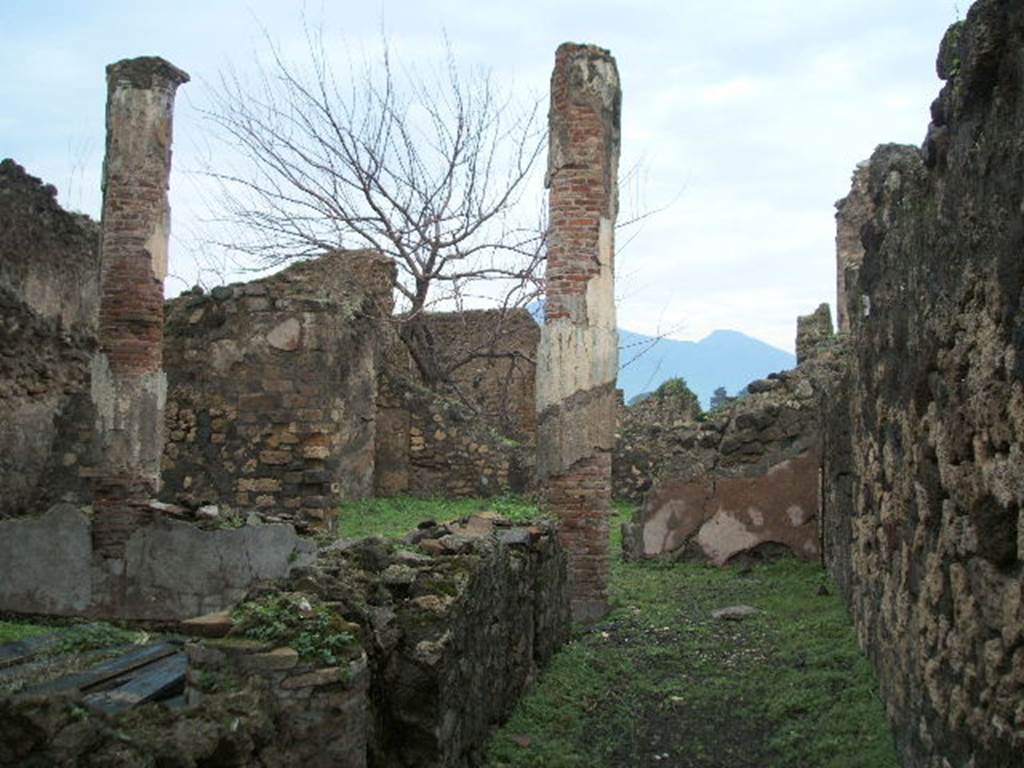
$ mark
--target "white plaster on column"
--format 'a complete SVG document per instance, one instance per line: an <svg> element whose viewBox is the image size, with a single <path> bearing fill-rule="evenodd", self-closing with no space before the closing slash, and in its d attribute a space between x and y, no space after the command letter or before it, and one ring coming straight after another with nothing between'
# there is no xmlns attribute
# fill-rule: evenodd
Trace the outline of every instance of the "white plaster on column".
<svg viewBox="0 0 1024 768"><path fill-rule="evenodd" d="M559 404L576 392L584 391L616 381L618 366L617 334L603 327L589 327L579 326L566 319L559 319L541 327L541 341L538 349L536 402L538 413L552 405Z"/></svg>
<svg viewBox="0 0 1024 768"><path fill-rule="evenodd" d="M614 273L613 269L614 239L614 224L612 220L602 217L599 224L598 259L600 270L598 274L587 282L586 302L587 318L589 326L603 328L616 333L616 316L614 298ZM617 349L617 336L613 340Z"/></svg>
<svg viewBox="0 0 1024 768"><path fill-rule="evenodd" d="M167 208L163 215L146 243L145 247L150 256L151 269L154 279L162 284L167 275L168 259L168 245L170 225L170 212Z"/></svg>

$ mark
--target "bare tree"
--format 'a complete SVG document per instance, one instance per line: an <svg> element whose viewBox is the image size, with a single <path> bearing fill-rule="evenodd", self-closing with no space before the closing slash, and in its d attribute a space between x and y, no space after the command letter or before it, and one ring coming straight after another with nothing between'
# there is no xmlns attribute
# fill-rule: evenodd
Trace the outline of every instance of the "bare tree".
<svg viewBox="0 0 1024 768"><path fill-rule="evenodd" d="M450 53L432 72L397 67L385 42L378 62L349 65L338 78L320 29L306 28L307 58L301 65L291 62L271 43L269 58L257 61L255 81L246 82L233 71L223 75L213 89L211 106L203 111L227 143L228 166L210 166L205 174L217 181L223 221L238 225L218 245L257 258L263 267L340 248L372 248L392 257L400 270L396 288L403 335L427 381L444 379L422 313L438 306L454 309L488 300L501 307L521 306L540 293L544 225L542 191L530 184L547 140L537 102L524 108L494 87L487 72L462 73Z"/></svg>

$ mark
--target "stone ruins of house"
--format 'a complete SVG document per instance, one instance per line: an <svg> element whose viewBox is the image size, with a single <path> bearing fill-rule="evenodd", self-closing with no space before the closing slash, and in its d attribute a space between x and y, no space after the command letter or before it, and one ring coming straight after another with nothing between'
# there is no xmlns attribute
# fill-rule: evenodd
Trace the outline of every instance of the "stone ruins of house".
<svg viewBox="0 0 1024 768"><path fill-rule="evenodd" d="M633 430L625 436L619 456L627 468L644 467L649 489L633 519L623 526L624 555L641 558L668 556L724 564L737 557L770 554L783 548L804 559L819 560L820 474L822 442L820 403L842 362L832 349L831 322L826 308L799 320L797 345L806 351L800 367L749 383L748 394L703 418ZM642 487L633 472L617 472L626 490ZM813 326L814 344L803 335Z"/></svg>
<svg viewBox="0 0 1024 768"><path fill-rule="evenodd" d="M186 76L159 58L122 61L109 69L108 144L98 295L89 277L97 261L88 244L91 224L59 211L53 193L9 161L0 165L3 335L18 343L4 350L3 406L21 433L42 424L45 439L25 449L4 435L13 449L12 476L26 463L35 473L0 522L0 611L37 615L124 619L179 625L186 634L219 634L233 627L224 611L249 598L281 597L319 606L351 640L345 654L327 666L291 648L233 640L189 644L185 717L153 707L116 723L89 710L89 696L0 698L0 764L22 764L29 760L140 764L159 759L364 768L370 758L377 764L478 765L486 739L569 633L566 558L552 526L517 526L492 514L419 528L402 547L371 538L319 547L286 521L320 528L339 499L371 494L377 449L374 427L383 354L396 340L389 321L395 266L375 253L334 253L264 280L185 295L165 305L161 294L168 228L167 189L174 89ZM409 440L425 431L424 417L436 431L433 459L442 474L446 462L463 461L500 491L509 471L497 430L466 424L466 414L437 393L420 393L395 405L409 411ZM152 499L160 491L194 505L215 498L257 511L239 526ZM17 246L21 219L52 235L59 252L26 266ZM34 287L70 273L83 290L80 306L61 309L51 295ZM496 398L488 370L477 370L481 411ZM499 368L493 375L532 395L532 383ZM536 324L526 316L514 346L536 338ZM75 502L48 506L46 485ZM81 271L61 262L85 254ZM45 472L76 478L57 484ZM533 424L527 414L517 435ZM20 364L8 351L28 355Z"/></svg>
<svg viewBox="0 0 1024 768"><path fill-rule="evenodd" d="M627 531L627 547L636 556L667 554L724 562L762 544L782 543L809 557L821 557L851 610L859 638L877 673L905 767L1003 768L1017 763L1024 746L1024 373L1022 345L1024 114L1020 72L1024 9L1009 0L979 0L942 41L937 66L944 81L923 148L883 145L858 170L837 215L838 337L821 309L800 322L799 368L751 384L749 394L702 422L671 424L643 455L634 436L617 454L651 478L645 505ZM193 651L195 670L261 669L236 739L214 714L223 703L196 678L189 684L208 706L210 739L181 747L202 760L223 749L273 762L273 717L301 728L276 706L333 712L331 736L304 731L303 760L345 751L359 768L368 752L407 763L465 765L477 757L488 717L499 718L568 631L569 593L576 618L591 619L605 610L606 540L615 356L611 281L618 96L614 63L606 52L587 46L563 46L557 56L553 88L551 176L553 237L547 319L541 338L536 384L539 473L548 505L563 514L561 532L482 517L414 532L402 549L369 540L321 551L284 522L210 531L173 505L139 526L124 542L124 592L94 562L94 518L79 504L48 507L55 494L82 502L113 473L92 445L93 404L87 393L97 302L92 224L59 211L51 191L10 162L0 164L1 415L7 419L0 478L7 489L0 526L0 610L171 621L229 607L266 581L337 605L360 630L350 685L340 682L341 667L307 668L282 649ZM380 487L382 462L390 464L386 486L412 490L423 476L448 492L477 492L476 478L510 476L513 469L471 414L487 411L487 395L462 408L421 388L412 375L395 387L381 371L402 371L401 351L382 329L379 349L353 352L360 375L336 380L349 395L334 400L328 380L282 376L277 360L303 360L356 328L386 283L355 277L348 292L310 289L319 263L378 273L377 257L336 254L278 277L170 303L165 344L172 403L166 420L165 477L179 501L230 500L287 520L321 522L319 497ZM75 715L63 708L2 700L0 729L31 720L38 740L26 748L44 755ZM248 400L257 419L242 411L247 361L273 381L279 397ZM39 232L40 259L20 260L19 231ZM153 482L151 452L127 467L141 486ZM361 436L305 455L336 428ZM125 746L98 728L97 755ZM142 344L140 374L152 378L154 350ZM418 735L416 743L382 739L403 729ZM388 419L389 443L367 434ZM62 294L50 278L83 286ZM522 645L508 643L524 626L531 629ZM61 294L83 297L60 310ZM277 507L299 497L294 515ZM457 464L473 467L450 482ZM251 334L232 324L244 315Z"/></svg>
<svg viewBox="0 0 1024 768"><path fill-rule="evenodd" d="M617 345L614 299L614 227L616 217L621 95L616 64L608 51L592 46L563 44L558 49L552 78L547 184L550 189L550 230L548 235L545 318L537 359L537 467L543 506L559 517L562 541L570 555L570 578L574 619L593 622L607 611L608 561L608 531L611 495L611 465L616 407Z"/></svg>

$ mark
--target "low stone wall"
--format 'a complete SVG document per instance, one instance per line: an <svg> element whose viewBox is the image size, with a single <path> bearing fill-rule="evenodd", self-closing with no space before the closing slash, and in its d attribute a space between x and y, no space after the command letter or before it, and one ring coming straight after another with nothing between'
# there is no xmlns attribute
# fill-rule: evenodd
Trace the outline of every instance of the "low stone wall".
<svg viewBox="0 0 1024 768"><path fill-rule="evenodd" d="M937 62L944 87L932 107L932 120L924 147L880 146L855 181L851 197L840 207L866 219L859 231L864 261L845 270L851 368L844 383L848 407L835 400L828 409L826 560L848 601L861 641L875 667L906 768L1003 768L1021 763L1024 746L1024 318L1022 303L1024 232L1019 209L1024 193L1024 100L1021 88L1024 5L1008 0L979 0L943 40Z"/></svg>
<svg viewBox="0 0 1024 768"><path fill-rule="evenodd" d="M365 654L359 653L351 660L341 660L330 666L303 661L291 648L274 649L266 646L256 651L248 644L230 640L226 642L193 642L187 648L189 666L185 697L189 708L200 712L224 699L223 689L235 686L248 688L249 695L258 696L273 727L273 734L260 734L259 721L252 722L253 730L246 740L262 737L247 755L235 755L235 765L301 765L313 768L366 768L370 715L369 686L370 677ZM224 760L223 748L215 755Z"/></svg>
<svg viewBox="0 0 1024 768"><path fill-rule="evenodd" d="M257 584L281 581L295 568L311 563L315 545L299 537L290 525L247 525L237 528L208 530L186 521L172 519L156 511L127 541L123 570L112 574L94 554L91 514L65 503L54 507L42 516L0 521L0 556L4 577L0 582L0 612L158 621L180 620L233 606Z"/></svg>
<svg viewBox="0 0 1024 768"><path fill-rule="evenodd" d="M169 378L162 496L189 505L219 503L261 510L305 524L324 525L339 500L370 495L373 489L377 356L382 327L390 313L394 266L389 260L370 252L338 252L293 267L260 281L216 288L208 295L185 295L168 303L164 364Z"/></svg>
<svg viewBox="0 0 1024 768"><path fill-rule="evenodd" d="M412 552L376 538L343 542L323 553L309 581L324 600L344 602L346 617L365 628L363 642L370 660L374 731L370 741L370 765L466 768L480 764L483 748L492 730L509 716L514 705L541 668L567 638L570 629L565 556L552 529L546 525L515 526L487 513L460 522L423 528L406 539L418 550Z"/></svg>
<svg viewBox="0 0 1024 768"><path fill-rule="evenodd" d="M669 555L723 564L735 556L773 546L784 547L806 560L819 558L820 452L819 402L822 393L835 374L836 358L827 356L802 367L750 383L748 394L697 423L681 420L658 429L655 439L632 452L646 458L649 444L654 444L662 454L646 464L622 450L618 455L630 458L630 490L641 491L646 471L655 475L644 503L631 522L624 525L624 551L628 557L653 557Z"/></svg>
<svg viewBox="0 0 1024 768"><path fill-rule="evenodd" d="M290 578L274 587L254 585L233 620L224 614L182 624L179 629L221 637L190 642L184 709L145 705L114 717L96 716L68 697L0 697L0 765L78 764L79 759L108 766L190 765L339 766L346 768L401 766L464 768L480 765L487 740L570 633L565 555L552 528L545 524L515 525L489 513L458 521L422 526L401 544L376 538L334 542L321 550L315 562L302 556ZM323 618L331 631L313 630L317 640L283 645L270 639L251 639L250 630L264 628L271 634ZM314 645L337 637L344 632L343 647L327 649ZM188 565L202 575L204 558L191 555ZM159 559L167 541L147 554ZM242 552L237 543L222 552Z"/></svg>

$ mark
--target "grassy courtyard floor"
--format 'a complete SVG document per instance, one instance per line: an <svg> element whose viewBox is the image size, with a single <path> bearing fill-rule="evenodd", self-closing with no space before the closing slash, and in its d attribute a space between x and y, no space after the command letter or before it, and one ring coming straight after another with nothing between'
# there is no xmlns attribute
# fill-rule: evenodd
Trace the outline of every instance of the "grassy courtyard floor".
<svg viewBox="0 0 1024 768"><path fill-rule="evenodd" d="M620 506L613 528L612 612L601 624L578 634L558 654L508 722L495 735L488 754L489 768L584 768L666 766L694 768L896 768L896 756L870 667L859 651L849 619L831 584L818 566L787 558L745 570L680 563L628 563L621 561L618 525L629 513ZM423 518L445 519L489 508L522 520L534 513L529 503L518 500L435 502L402 499L380 500L342 510L341 535L401 534ZM761 613L739 622L712 619L712 610L738 604L754 606Z"/></svg>

